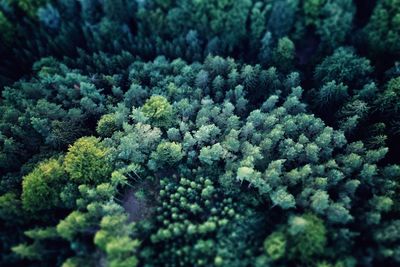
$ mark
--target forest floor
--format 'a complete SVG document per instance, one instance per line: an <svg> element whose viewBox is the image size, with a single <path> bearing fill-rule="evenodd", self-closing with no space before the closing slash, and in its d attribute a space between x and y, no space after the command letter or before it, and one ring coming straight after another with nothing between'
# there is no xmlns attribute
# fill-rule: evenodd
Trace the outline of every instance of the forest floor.
<svg viewBox="0 0 400 267"><path fill-rule="evenodd" d="M151 204L145 199L147 198L139 198L136 193L139 190L132 189L130 189L125 192L123 199L123 206L128 215L128 218L129 222L135 222L148 218L151 214Z"/></svg>

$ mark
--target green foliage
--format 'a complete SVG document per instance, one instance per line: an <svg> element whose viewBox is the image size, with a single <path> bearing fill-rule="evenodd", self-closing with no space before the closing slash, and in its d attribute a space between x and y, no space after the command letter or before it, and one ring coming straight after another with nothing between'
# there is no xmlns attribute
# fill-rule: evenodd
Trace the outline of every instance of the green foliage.
<svg viewBox="0 0 400 267"><path fill-rule="evenodd" d="M163 248L157 259L146 259L155 264L163 264L177 262L181 265L189 265L196 264L204 265L211 264L215 261L222 261L216 258L217 249L213 246L219 245L210 237L216 235L221 227L225 226L233 219L240 216L235 212L236 205L231 198L225 198L214 188L214 184L210 179L201 177L190 179L181 177L176 183L169 182L169 179L160 179L161 188L159 192L160 200L164 204L157 208L156 219L157 228L155 233L151 235L151 242Z"/></svg>
<svg viewBox="0 0 400 267"><path fill-rule="evenodd" d="M325 45L331 48L334 48L344 42L346 38L350 32L355 12L354 3L350 0L340 0L336 1L325 1L325 4L320 10L322 18L316 25L317 29L317 32L321 37Z"/></svg>
<svg viewBox="0 0 400 267"><path fill-rule="evenodd" d="M314 263L316 258L322 255L325 251L327 243L327 232L322 220L314 215L312 214L305 214L300 216L294 216L290 217L288 223L283 230L279 230L272 233L265 239L264 244L265 253L270 261L275 261L285 259L285 258L295 263L308 264Z"/></svg>
<svg viewBox="0 0 400 267"><path fill-rule="evenodd" d="M376 100L375 105L380 111L382 114L386 114L388 115L390 114L396 117L399 114L400 108L397 101L400 95L400 77L399 77L389 80L388 82L385 89L379 96Z"/></svg>
<svg viewBox="0 0 400 267"><path fill-rule="evenodd" d="M332 55L324 59L321 64L318 65L315 70L315 80L322 84L333 81L333 80L339 83L343 83L349 86L359 86L364 84L373 70L373 68L370 64L370 60L362 57L357 56L352 49L340 47L341 48L336 49Z"/></svg>
<svg viewBox="0 0 400 267"><path fill-rule="evenodd" d="M319 14L320 16L320 11L325 3L328 1L324 0L306 0L303 2L303 6L305 17L306 15L305 22L307 24L318 24Z"/></svg>
<svg viewBox="0 0 400 267"><path fill-rule="evenodd" d="M135 253L139 245L139 241L131 238L128 236L132 233L133 225L127 224L127 216L120 214L122 215L108 216L103 217L100 223L101 230L96 233L94 239L94 243L107 254L107 258L110 266L120 267L137 266L138 262Z"/></svg>
<svg viewBox="0 0 400 267"><path fill-rule="evenodd" d="M264 244L264 248L266 253L271 260L278 260L285 256L286 250L286 236L281 232L274 232L265 239Z"/></svg>
<svg viewBox="0 0 400 267"><path fill-rule="evenodd" d="M212 0L208 1L60 0L48 1L0 0L0 89L0 266L227 266L231 267L260 266L398 266L400 262L400 237L399 232L400 200L399 133L399 77L397 40L398 0L363 1L337 0L284 0L256 1Z"/></svg>
<svg viewBox="0 0 400 267"><path fill-rule="evenodd" d="M62 165L61 159L51 159L40 163L30 174L23 177L22 190L23 188L22 197L22 203L25 210L32 212L36 212L46 210L63 207L63 204L60 198L60 192L67 181L67 177Z"/></svg>
<svg viewBox="0 0 400 267"><path fill-rule="evenodd" d="M173 122L174 114L172 106L168 102L166 98L162 96L153 96L149 99L148 99L141 109L145 116L150 120L151 124L157 127L167 127L171 126Z"/></svg>
<svg viewBox="0 0 400 267"><path fill-rule="evenodd" d="M36 244L31 245L25 244L21 244L12 248L12 251L18 255L22 258L32 260L42 260L42 256L41 253L43 249L41 246L35 243Z"/></svg>
<svg viewBox="0 0 400 267"><path fill-rule="evenodd" d="M81 212L77 211L74 211L71 213L63 220L57 225L57 231L60 236L68 240L73 240L73 239L79 232L84 231L90 226L90 222L88 222L87 216Z"/></svg>
<svg viewBox="0 0 400 267"><path fill-rule="evenodd" d="M303 262L311 262L315 256L321 255L324 251L327 240L326 239L326 229L324 225L322 220L315 216L311 214L307 214L305 215L292 217L289 221L288 230L288 238L290 243L288 253L289 258L299 260Z"/></svg>
<svg viewBox="0 0 400 267"><path fill-rule="evenodd" d="M376 116L379 122L383 122L384 132L389 138L388 143L392 145L390 148L392 152L397 151L398 147L398 143L396 140L398 139L400 132L398 121L400 115L399 111L400 111L398 103L399 96L400 80L398 76L389 80L382 89L382 90L377 96L377 97L371 100L371 115ZM379 125L378 123L375 127L375 130ZM382 135L382 129L381 132Z"/></svg>
<svg viewBox="0 0 400 267"><path fill-rule="evenodd" d="M17 195L17 194L10 192L9 192L2 195L0 197L0 218L6 223L11 217L13 222L19 222L22 216L21 212L21 208L22 204L21 201Z"/></svg>
<svg viewBox="0 0 400 267"><path fill-rule="evenodd" d="M232 51L234 47L238 45L240 39L245 37L246 33L246 27L245 27L247 16L251 9L252 1L248 0L244 1L234 1L230 0L222 1L211 0L206 2L196 1L195 2L189 1L180 2L176 1L169 2L157 1L149 8L143 6L138 9L138 19L143 28L152 32L165 36L177 36L183 32L189 45L189 49L201 53L203 51L196 51L199 42L198 38L204 38L208 43L208 48L209 52L216 52L225 49ZM157 21L157 23L149 23L152 21ZM162 28L160 25L166 25ZM141 32L145 35L145 31Z"/></svg>
<svg viewBox="0 0 400 267"><path fill-rule="evenodd" d="M98 184L102 181L104 181L109 178L112 170L111 164L108 158L108 150L100 142L100 140L94 137L84 137L77 140L74 144L69 147L68 152L65 157L64 164L66 171L72 180L80 184L89 183L94 184Z"/></svg>
<svg viewBox="0 0 400 267"><path fill-rule="evenodd" d="M99 135L103 137L110 137L114 132L118 130L119 126L118 128L117 120L114 114L106 114L101 117L97 124L96 130Z"/></svg>
<svg viewBox="0 0 400 267"><path fill-rule="evenodd" d="M36 16L37 11L39 8L40 7L45 5L50 0L5 0L10 4L14 4L16 5L28 15L33 18L34 17Z"/></svg>
<svg viewBox="0 0 400 267"><path fill-rule="evenodd" d="M352 0L335 0L331 1L323 0L304 0L300 13L298 17L299 19L296 25L297 31L296 35L298 39L306 32L313 28L315 32L321 40L321 48L324 48L327 52L332 50L344 43L349 36L353 26L356 8Z"/></svg>
<svg viewBox="0 0 400 267"><path fill-rule="evenodd" d="M46 228L38 228L26 231L25 230L25 235L32 239L37 240L41 240L46 239L53 238L57 237L57 232L55 228L53 227L50 227Z"/></svg>
<svg viewBox="0 0 400 267"><path fill-rule="evenodd" d="M31 260L44 261L47 256L51 258L52 250L51 252L52 245L56 244L58 238L59 240L58 234L55 227L47 227L45 228L35 228L24 232L25 236L30 237L28 238L34 241L29 244L27 243L23 243L12 247L11 250L15 253L20 257L24 259ZM65 253L64 251L61 251L61 255Z"/></svg>
<svg viewBox="0 0 400 267"><path fill-rule="evenodd" d="M321 109L330 108L330 110L333 110L342 104L344 100L349 98L348 89L348 87L342 83L337 84L335 80L328 82L322 86L320 90L317 93L315 101L316 105L319 105Z"/></svg>
<svg viewBox="0 0 400 267"><path fill-rule="evenodd" d="M273 56L274 61L276 65L280 68L284 70L288 70L292 67L295 55L295 48L294 44L289 38L285 37L282 38L278 40L278 44Z"/></svg>
<svg viewBox="0 0 400 267"><path fill-rule="evenodd" d="M64 267L72 267L87 266L91 264L90 260L84 259L86 258L72 257L74 258L69 258L65 261L63 262L61 266Z"/></svg>
<svg viewBox="0 0 400 267"><path fill-rule="evenodd" d="M162 165L172 166L179 162L183 157L184 155L182 151L182 147L181 144L174 142L161 142L157 147L155 151L151 154L151 158L154 162L156 164L155 168L158 168L158 166L164 166Z"/></svg>
<svg viewBox="0 0 400 267"><path fill-rule="evenodd" d="M12 23L9 21L2 11L0 11L0 33L1 31L0 40L1 40L7 44L13 43L12 42L15 34Z"/></svg>
<svg viewBox="0 0 400 267"><path fill-rule="evenodd" d="M114 87L105 108L95 84L91 85L87 80L83 87L82 99L91 99L94 106L88 102L84 105L85 114L90 113L97 122L97 130L104 140L93 137L80 138L71 146L66 154L63 166L70 179L62 188L59 197L71 210L70 214L55 222L58 235L70 245L75 257L65 263L83 262L96 263L95 248L101 249L109 265L120 266L142 264L157 266L170 264L191 265L247 266L257 258L258 263L282 266L299 262L306 266L314 258L323 263L364 252L364 248L355 245L356 238L351 225L355 222L360 222L357 228L373 246L392 247L383 239L376 239L369 228L388 221L386 216L393 213L398 200L392 188L398 177L377 164L388 153L385 147L368 148L361 142L348 142L343 132L335 130L307 111L307 107L301 98L303 89L299 85L299 73L290 73L286 78L274 68L265 70L260 66L242 65L231 60L211 56L202 64L197 63L189 64L180 60L170 62L161 57L152 62L145 63L137 61L125 72L130 82L128 91L117 90L125 81L108 79L101 82L112 82ZM316 92L323 109L341 107L343 99L364 96L357 101L370 101L369 69L354 76L340 70L355 68L355 62L367 62L348 52L342 52L350 54L341 67L333 67L332 80L321 84L321 90ZM42 101L37 108L47 111L60 107ZM321 62L321 73L331 66L326 61L340 59L336 54L335 59L329 58ZM267 88L258 98L252 94L263 86ZM46 134L40 124L39 116L34 130ZM360 90L350 90L358 82L366 85ZM377 250L374 256L378 259L383 252ZM122 206L129 212L129 216L123 215ZM342 110L353 110L348 104ZM97 119L106 109L109 113ZM134 227L130 220L138 220ZM266 252L260 255L263 245ZM356 81L363 74L363 81ZM267 211L259 215L259 210Z"/></svg>
<svg viewBox="0 0 400 267"><path fill-rule="evenodd" d="M398 55L400 48L399 44L400 36L399 28L400 22L400 2L396 0L380 0L377 4L373 11L368 23L364 29L364 33L366 37L367 44L372 51L371 52L372 55L382 55L386 53L396 55Z"/></svg>
<svg viewBox="0 0 400 267"><path fill-rule="evenodd" d="M205 163L206 164L212 165L213 163L217 163L224 157L227 152L219 143L217 143L210 147L203 147L200 151L199 159L200 161Z"/></svg>

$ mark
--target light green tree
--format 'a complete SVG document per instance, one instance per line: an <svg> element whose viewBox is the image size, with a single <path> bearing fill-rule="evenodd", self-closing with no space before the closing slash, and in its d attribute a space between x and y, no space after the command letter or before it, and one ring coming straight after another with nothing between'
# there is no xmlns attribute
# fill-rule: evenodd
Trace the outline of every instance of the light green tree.
<svg viewBox="0 0 400 267"><path fill-rule="evenodd" d="M87 183L97 184L109 178L112 170L111 166L112 166L108 158L108 149L100 143L100 139L93 137L84 137L79 139L71 146L69 148L64 161L65 170L73 181L80 184Z"/></svg>
<svg viewBox="0 0 400 267"><path fill-rule="evenodd" d="M40 163L31 173L23 177L22 188L22 202L24 209L33 212L44 210L48 210L63 206L60 197L60 193L63 187L67 182L67 176L62 165L61 159L50 159Z"/></svg>
<svg viewBox="0 0 400 267"><path fill-rule="evenodd" d="M169 128L173 123L174 112L172 106L165 97L158 95L152 95L146 102L143 106L141 110L145 115L150 120L151 124L157 127L162 127Z"/></svg>

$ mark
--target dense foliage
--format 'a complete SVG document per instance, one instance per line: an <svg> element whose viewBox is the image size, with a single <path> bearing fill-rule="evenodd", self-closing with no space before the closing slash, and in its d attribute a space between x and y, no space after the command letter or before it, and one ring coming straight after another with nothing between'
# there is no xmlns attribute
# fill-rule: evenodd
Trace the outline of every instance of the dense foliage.
<svg viewBox="0 0 400 267"><path fill-rule="evenodd" d="M0 2L0 178L0 266L106 266L115 267L152 266L313 266L317 267L400 266L400 122L400 93L399 48L400 2L396 0L361 1L343 0L215 0L203 1L145 0L5 0Z"/></svg>

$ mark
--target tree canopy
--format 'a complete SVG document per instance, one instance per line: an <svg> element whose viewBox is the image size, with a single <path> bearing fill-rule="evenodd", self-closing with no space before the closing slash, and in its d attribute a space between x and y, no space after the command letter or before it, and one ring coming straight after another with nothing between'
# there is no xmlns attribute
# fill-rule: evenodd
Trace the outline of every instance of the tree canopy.
<svg viewBox="0 0 400 267"><path fill-rule="evenodd" d="M400 266L400 97L399 44L400 0L361 1L345 0L211 0L207 1L173 0L2 0L0 8L0 266L76 266L144 267L173 266L264 267L287 266L313 267Z"/></svg>

